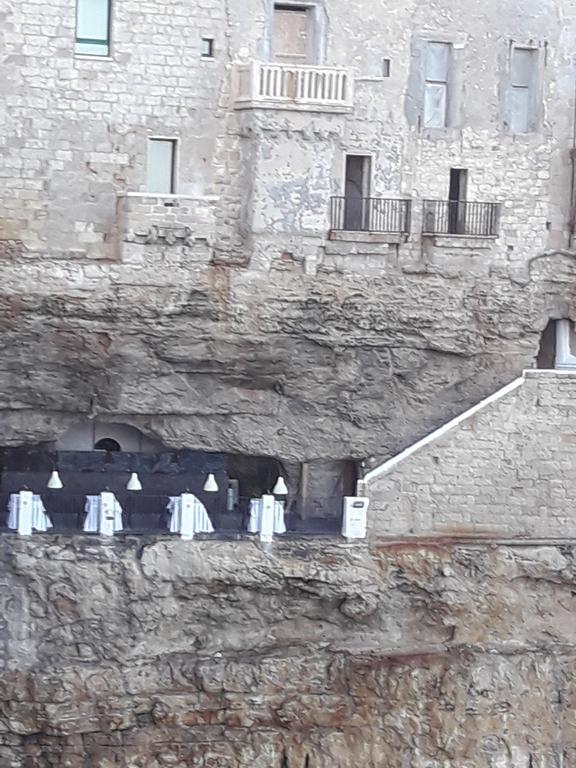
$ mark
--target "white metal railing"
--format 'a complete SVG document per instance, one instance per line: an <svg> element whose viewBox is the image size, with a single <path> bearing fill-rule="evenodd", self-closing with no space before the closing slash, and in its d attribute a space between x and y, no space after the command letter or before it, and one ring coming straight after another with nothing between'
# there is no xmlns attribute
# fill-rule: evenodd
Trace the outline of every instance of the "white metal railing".
<svg viewBox="0 0 576 768"><path fill-rule="evenodd" d="M281 105L339 107L351 107L353 102L353 78L347 69L335 67L303 66L252 61L248 64L236 64L236 104L240 106L251 103L268 103Z"/></svg>

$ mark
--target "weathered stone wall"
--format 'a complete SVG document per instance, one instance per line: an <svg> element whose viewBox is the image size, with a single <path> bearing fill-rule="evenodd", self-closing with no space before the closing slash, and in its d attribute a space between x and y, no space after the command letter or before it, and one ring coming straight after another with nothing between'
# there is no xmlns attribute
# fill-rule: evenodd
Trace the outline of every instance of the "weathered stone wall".
<svg viewBox="0 0 576 768"><path fill-rule="evenodd" d="M371 499L370 518L370 535L401 534L492 534L539 537L570 537L576 535L576 491L573 480L576 469L576 374L569 372L527 371L523 377L490 401L430 436L430 441L409 449L405 457L399 456L367 476L366 489Z"/></svg>
<svg viewBox="0 0 576 768"><path fill-rule="evenodd" d="M191 2L162 0L144 6L135 0L115 4L110 59L74 56L74 0L54 0L49 6L33 1L4 3L0 27L0 175L0 440L1 444L54 439L71 424L92 416L131 423L168 444L211 450L271 454L296 461L390 455L534 364L540 333L550 317L573 316L573 253L531 261L567 243L572 106L574 2L562 3L562 24L557 23L557 2L534 3L490 2L462 13L461 3L405 3L393 10L389 3L335 0L322 6L323 63L350 66L357 80L354 110L349 114L233 109L232 62L267 56L272 3L268 0ZM178 189L183 195L213 200L212 238L203 222L172 244L163 236L135 239L122 217L121 194L144 191L147 137L172 135L180 140ZM341 191L345 152L373 154L373 194L414 196L414 232L405 246L328 242L329 195ZM469 199L488 198L503 202L502 235L496 242L423 241L418 232L422 197L446 197L449 167L469 168ZM414 86L421 74L416 43L429 36L455 43L457 119L447 131L426 132L413 119L421 96ZM543 66L543 117L536 132L516 137L504 132L501 105L510 41L540 46ZM200 58L201 36L214 37L215 60ZM391 58L391 78L380 78L382 57Z"/></svg>
<svg viewBox="0 0 576 768"><path fill-rule="evenodd" d="M572 768L576 763L576 735L574 731L575 659L574 596L576 575L573 546L502 546L411 543L367 548L335 543L283 542L266 551L256 544L164 541L35 538L32 542L5 535L0 541L1 656L0 661L0 763L3 768L220 768L379 768L500 768Z"/></svg>

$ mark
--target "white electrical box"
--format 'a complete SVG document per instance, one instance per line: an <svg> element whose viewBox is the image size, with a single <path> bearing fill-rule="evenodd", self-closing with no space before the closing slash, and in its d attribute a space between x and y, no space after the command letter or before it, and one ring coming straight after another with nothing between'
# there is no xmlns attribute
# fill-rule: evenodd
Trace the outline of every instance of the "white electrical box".
<svg viewBox="0 0 576 768"><path fill-rule="evenodd" d="M342 535L349 539L364 539L367 535L367 515L369 499L364 497L345 497L344 501L343 520Z"/></svg>

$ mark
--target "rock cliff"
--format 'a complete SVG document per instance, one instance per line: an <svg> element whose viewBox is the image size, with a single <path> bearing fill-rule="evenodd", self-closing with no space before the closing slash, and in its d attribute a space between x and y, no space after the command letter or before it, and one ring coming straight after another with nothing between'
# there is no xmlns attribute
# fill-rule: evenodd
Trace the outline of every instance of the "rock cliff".
<svg viewBox="0 0 576 768"><path fill-rule="evenodd" d="M575 766L574 695L576 565L574 546L411 542L353 546L335 542L277 542L269 551L252 542L192 542L127 538L106 543L86 537L71 539L40 537L28 541L5 535L0 541L1 654L0 659L0 764L5 768L285 768L409 768L565 768Z"/></svg>
<svg viewBox="0 0 576 768"><path fill-rule="evenodd" d="M301 264L279 258L269 273L214 265L194 268L184 258L150 252L139 246L140 257L129 262L98 264L71 260L6 258L0 265L0 409L0 445L51 441L72 424L91 416L131 423L171 446L256 455L273 455L291 461L388 456L487 395L535 363L541 333L550 317L569 316L573 311L573 289L576 266L573 254L553 253L518 271L496 270L482 276L437 267L381 268L369 276L328 270L311 277L303 273Z"/></svg>

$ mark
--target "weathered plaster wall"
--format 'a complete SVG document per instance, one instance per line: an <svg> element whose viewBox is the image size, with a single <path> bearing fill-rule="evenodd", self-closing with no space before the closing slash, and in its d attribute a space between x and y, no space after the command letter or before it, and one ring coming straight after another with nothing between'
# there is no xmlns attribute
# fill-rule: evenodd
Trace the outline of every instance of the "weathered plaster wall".
<svg viewBox="0 0 576 768"><path fill-rule="evenodd" d="M570 537L576 534L576 494L572 478L576 469L575 427L576 405L576 374L569 372L527 371L523 379L512 385L499 396L445 429L405 457L384 465L366 478L366 490L371 499L370 530L372 536L391 534L492 534L539 537Z"/></svg>
<svg viewBox="0 0 576 768"><path fill-rule="evenodd" d="M6 535L1 540L0 764L6 768L334 768L410 766L414 768L554 768L575 766L576 738L574 731L575 573L574 546L495 546L415 543L367 548L334 543L277 542L269 552L252 543L190 543L128 539L104 543L93 538L20 540Z"/></svg>

